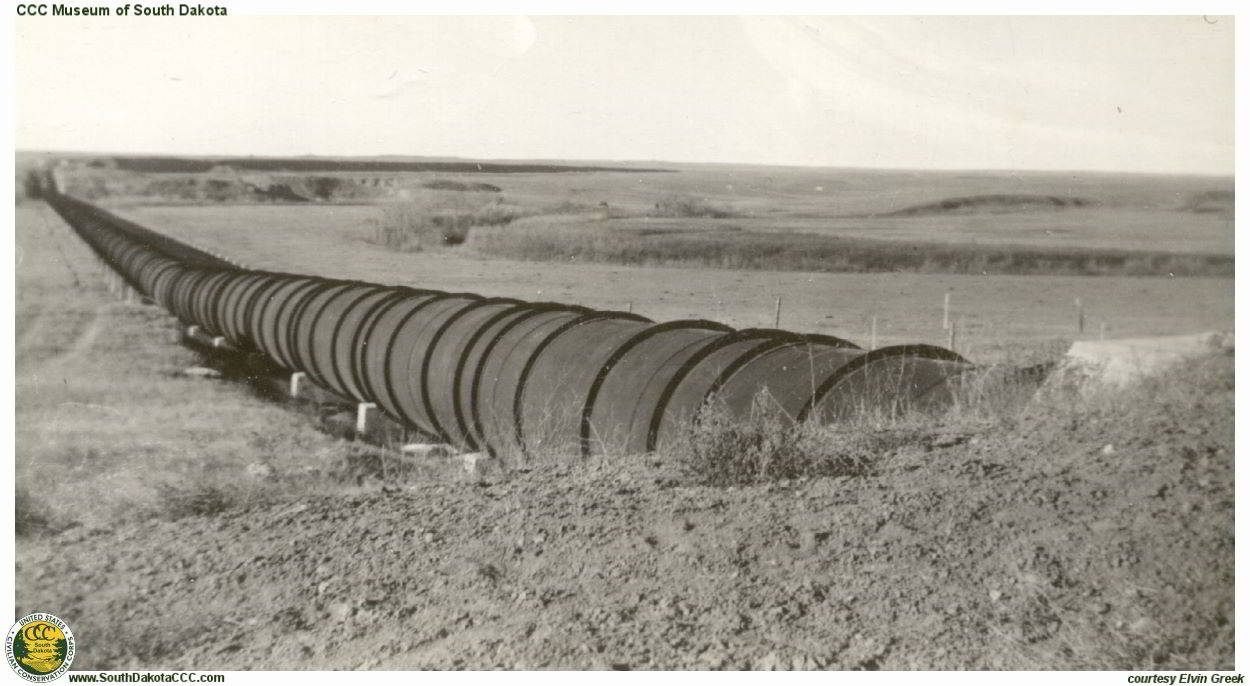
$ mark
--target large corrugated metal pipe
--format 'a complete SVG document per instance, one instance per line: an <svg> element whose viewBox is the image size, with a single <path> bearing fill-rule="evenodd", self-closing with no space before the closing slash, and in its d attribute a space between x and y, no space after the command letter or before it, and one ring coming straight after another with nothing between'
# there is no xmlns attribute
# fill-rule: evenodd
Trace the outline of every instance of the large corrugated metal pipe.
<svg viewBox="0 0 1250 686"><path fill-rule="evenodd" d="M656 323L638 315L556 303L541 303L244 269L221 258L124 219L47 186L42 195L96 253L136 289L183 321L223 338L236 348L262 355L278 368L304 372L310 379L343 397L375 404L390 417L424 436L499 456L531 457L547 453L636 453L657 450L680 439L707 403L714 401L735 416L746 416L759 397L767 397L779 414L795 422L838 422L862 413L942 408L953 400L953 381L972 366L950 350L924 345L895 346L868 352L843 339L768 329L734 330L722 324L701 320Z"/></svg>

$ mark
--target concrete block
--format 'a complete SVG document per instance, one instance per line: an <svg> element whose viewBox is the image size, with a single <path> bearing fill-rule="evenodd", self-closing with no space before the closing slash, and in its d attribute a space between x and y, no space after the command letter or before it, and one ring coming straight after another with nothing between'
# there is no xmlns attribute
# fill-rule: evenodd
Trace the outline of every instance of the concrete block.
<svg viewBox="0 0 1250 686"><path fill-rule="evenodd" d="M401 453L419 459L431 459L451 457L454 453L454 449L450 445L437 443L412 443L404 445L400 449Z"/></svg>
<svg viewBox="0 0 1250 686"><path fill-rule="evenodd" d="M461 454L455 458L460 464L467 478L478 481L484 480L499 475L501 466L498 460L483 452Z"/></svg>
<svg viewBox="0 0 1250 686"><path fill-rule="evenodd" d="M376 427L380 416L377 406L373 403L360 403L357 405L356 426L356 432L363 435L368 434L370 430Z"/></svg>
<svg viewBox="0 0 1250 686"><path fill-rule="evenodd" d="M1235 338L1231 332L1205 332L1191 335L1143 338L1083 341L1074 342L1065 358L1051 378L1052 382L1061 384L1082 383L1102 384L1121 387L1133 382L1162 372L1188 360L1222 350L1233 350Z"/></svg>
<svg viewBox="0 0 1250 686"><path fill-rule="evenodd" d="M295 399L299 398L307 382L305 372L296 372L291 374L289 383L288 392L289 397Z"/></svg>

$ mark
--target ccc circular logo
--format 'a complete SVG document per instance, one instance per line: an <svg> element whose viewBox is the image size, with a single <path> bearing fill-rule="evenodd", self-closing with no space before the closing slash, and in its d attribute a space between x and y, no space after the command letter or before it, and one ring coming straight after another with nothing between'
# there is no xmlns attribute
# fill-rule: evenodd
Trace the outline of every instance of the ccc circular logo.
<svg viewBox="0 0 1250 686"><path fill-rule="evenodd" d="M21 676L30 681L42 683L56 679L68 670L75 654L75 641L69 626L56 616L45 613L32 613L18 621L9 631L5 644L5 653L10 666Z"/></svg>

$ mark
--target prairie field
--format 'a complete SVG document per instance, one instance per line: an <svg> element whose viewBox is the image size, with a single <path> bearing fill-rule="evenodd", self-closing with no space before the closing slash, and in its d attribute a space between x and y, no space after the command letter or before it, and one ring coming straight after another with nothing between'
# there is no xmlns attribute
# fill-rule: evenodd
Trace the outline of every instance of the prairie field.
<svg viewBox="0 0 1250 686"><path fill-rule="evenodd" d="M781 297L781 327L801 331L836 335L868 345L875 316L878 344L950 342L941 324L944 293L951 292L951 317L956 323L956 349L980 361L993 361L1029 342L1052 350L1069 340L1099 337L1105 322L1107 337L1162 335L1231 328L1233 317L1233 279L1221 277L1174 277L933 274L918 272L846 273L745 270L699 267L613 265L572 260L541 262L493 257L474 251L472 234L467 245L410 252L397 251L367 240L379 208L363 205L129 206L120 208L121 215L187 241L212 248L251 267L532 300L566 302L607 309L632 310L658 321L707 318L736 327L772 326L776 315L776 297ZM1085 332L1078 331L1078 297L1085 308Z"/></svg>
<svg viewBox="0 0 1250 686"><path fill-rule="evenodd" d="M248 204L253 202L374 204L397 202L459 205L459 209L500 205L565 226L573 224L594 232L646 233L647 237L679 231L720 234L770 234L867 239L892 242L1067 251L1122 250L1232 256L1232 179L1221 177L1021 172L924 172L709 165L655 165L652 172L621 164L615 171L468 173L357 171L312 176L292 172L219 169L214 173L138 173L115 170L77 169L69 190L89 199L129 202ZM280 197L268 191L283 188Z"/></svg>
<svg viewBox="0 0 1250 686"><path fill-rule="evenodd" d="M1025 394L981 412L958 410L920 424L844 428L821 436L826 466L793 465L754 479L736 446L776 437L767 426L710 427L720 452L596 458L468 479L449 469L376 474L359 445L331 439L307 416L261 399L239 382L183 374L202 359L174 342L167 314L111 297L71 230L41 203L25 203L17 210L17 613L51 609L75 627L79 669L1104 669L1231 669L1233 662L1233 356L1222 352L1125 389L1082 396ZM823 313L886 311L926 318L902 338L937 328L939 294L951 286L965 318L974 304L1032 344L1062 335L1070 295L1104 293L1103 307L1133 309L1137 330L1216 325L1231 279L781 273L554 265L481 258L450 251L395 252L358 237L369 207L148 207L150 224L247 260L337 274L480 290L533 287L616 305L625 297L675 317L718 301L744 325L773 316L768 296L751 290L783 286L806 294L808 310L788 295L782 324L815 326ZM63 569L65 583L45 584L24 569ZM1030 303L1037 322L999 304ZM721 284L720 301L691 282Z"/></svg>
<svg viewBox="0 0 1250 686"><path fill-rule="evenodd" d="M287 167L275 163L158 173L80 165L65 175L70 189L140 223L214 250L251 267L635 311L657 320L708 318L741 328L777 323L784 328L837 335L868 345L882 345L907 342L952 343L942 324L942 302L949 291L957 350L989 362L1029 345L1052 353L1073 339L1176 334L1231 327L1233 318L1233 180L1220 177L1020 172L921 172L638 163L565 170L552 161L470 173L460 166L422 171L369 168L367 161L310 161Z"/></svg>
<svg viewBox="0 0 1250 686"><path fill-rule="evenodd" d="M187 374L206 359L174 342L171 318L154 306L118 302L72 230L47 206L25 200L17 208L17 614L50 608L72 623L81 643L76 667L94 669L1149 669L1229 669L1233 659L1233 353L1224 350L1124 388L1087 393L1005 377L1002 387L975 388L943 414L821 427L780 425L763 416L693 425L689 438L656 454L537 459L526 467L467 473L458 457L413 461L328 435L324 415L281 406L235 380ZM1021 365L1058 360L1072 340L1232 329L1233 315L1231 180L1193 178L763 170L756 168L496 173L228 170L204 172L78 171L78 190L123 216L251 267L640 312L658 321L705 318L742 328L768 326L835 335L863 344L948 343L975 362ZM66 584L29 583L23 568L66 569ZM955 338L941 326L948 293Z"/></svg>
<svg viewBox="0 0 1250 686"><path fill-rule="evenodd" d="M19 534L36 536L69 528L101 529L133 521L178 519L186 515L211 513L288 491L304 493L341 491L341 467L351 461L351 448L319 431L299 416L244 389L182 374L183 370L203 363L197 354L175 343L174 319L157 308L125 303L111 295L86 246L51 208L29 202L17 208L16 425L17 525ZM276 483L248 476L249 464L254 472L279 471L285 477Z"/></svg>

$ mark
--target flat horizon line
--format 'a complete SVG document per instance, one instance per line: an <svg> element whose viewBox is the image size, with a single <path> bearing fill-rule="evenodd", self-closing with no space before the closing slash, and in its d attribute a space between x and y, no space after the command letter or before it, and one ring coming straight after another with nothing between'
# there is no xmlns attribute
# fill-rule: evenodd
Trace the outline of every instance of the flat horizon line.
<svg viewBox="0 0 1250 686"><path fill-rule="evenodd" d="M1235 179L1235 171L1224 172L1123 170L1100 168L959 167L845 166L816 164L642 159L517 157L466 157L451 155L428 155L397 153L373 154L329 154L315 153L293 154L141 152L96 151L79 149L29 148L16 147L14 153L61 155L122 157L153 157L199 159L240 158L282 160L320 159L329 160L443 160L467 163L478 162L496 164L541 163L584 166L591 165L671 165L772 168L787 169L875 172L1000 174L1005 173L1051 174L1055 175L1074 174L1204 177L1210 178Z"/></svg>

